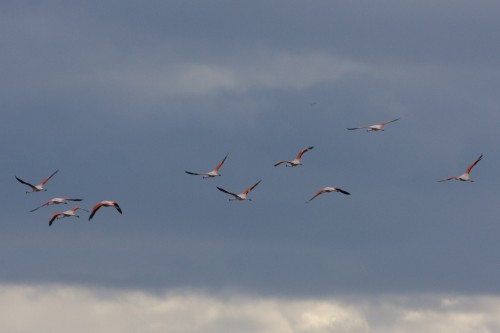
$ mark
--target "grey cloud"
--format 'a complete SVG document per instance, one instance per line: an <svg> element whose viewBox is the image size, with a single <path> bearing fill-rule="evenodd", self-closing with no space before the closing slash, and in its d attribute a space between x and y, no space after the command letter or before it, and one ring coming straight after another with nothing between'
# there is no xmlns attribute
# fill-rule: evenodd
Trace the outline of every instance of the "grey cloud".
<svg viewBox="0 0 500 333"><path fill-rule="evenodd" d="M3 207L0 249L3 254L2 279L8 281L79 283L119 288L135 287L156 290L191 286L213 290L230 288L275 295L318 295L357 291L498 292L498 271L492 263L498 250L497 193L499 100L496 49L492 36L497 30L496 4L483 2L481 6L463 1L402 4L398 2L261 2L240 4L174 1L142 3L112 2L2 4L2 68L0 136ZM66 220L48 229L47 220L53 208L27 213L47 197L25 195L13 175L35 179L60 168L60 172L51 182L47 196L74 195L84 198L86 207L102 199L117 199L124 210L123 216L107 211L91 224L82 219ZM230 205L214 186L240 189L262 178L251 204ZM474 184L437 184L435 180L459 171L482 152L486 156L474 171ZM272 163L308 145L316 146L299 169L275 169ZM210 168L229 152L221 178L206 182L184 175L183 170ZM331 184L352 192L352 197L324 196L307 206L302 203L318 189ZM384 133L348 132L345 128L398 118Z"/></svg>

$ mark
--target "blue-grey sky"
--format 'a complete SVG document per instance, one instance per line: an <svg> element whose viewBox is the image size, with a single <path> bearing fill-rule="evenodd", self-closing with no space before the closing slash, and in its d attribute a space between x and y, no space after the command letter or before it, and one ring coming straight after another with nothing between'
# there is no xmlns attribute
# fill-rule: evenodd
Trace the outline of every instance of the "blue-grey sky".
<svg viewBox="0 0 500 333"><path fill-rule="evenodd" d="M173 289L238 290L251 294L302 297L347 294L424 292L498 294L500 274L497 258L500 250L498 147L500 63L498 37L500 4L494 1L348 1L146 1L24 2L6 1L0 5L1 120L0 125L2 222L0 236L0 282L46 283L168 291ZM48 227L49 216L70 206L51 206L28 212L49 198L60 197L83 197L82 206L88 208L102 199L116 200L123 209L123 216L109 208L100 210L93 220L66 218ZM483 152L484 158L471 173L474 183L435 182L445 176L458 175ZM230 202L216 185L238 193L261 178L263 182L250 193L253 202ZM14 176L36 183L57 169L61 170L46 184L47 192L28 194ZM205 180L185 174L184 170L204 172L210 170L228 153L228 159L220 171L221 178ZM273 167L275 160L293 158L301 148L315 146L303 156L303 165L297 168ZM372 124L401 117L383 132L347 131L346 127ZM338 186L352 193L351 197L336 193L324 194L305 206L304 201L324 186Z"/></svg>

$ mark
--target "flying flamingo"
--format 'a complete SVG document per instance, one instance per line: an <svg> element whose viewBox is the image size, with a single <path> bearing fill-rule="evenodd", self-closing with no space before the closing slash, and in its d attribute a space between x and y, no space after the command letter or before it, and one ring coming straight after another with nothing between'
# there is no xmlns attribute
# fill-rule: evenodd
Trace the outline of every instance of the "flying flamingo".
<svg viewBox="0 0 500 333"><path fill-rule="evenodd" d="M95 205L93 207L89 216L88 220L90 221L93 217L96 212L102 207L115 207L117 211L121 214L122 214L122 211L119 205L114 201L104 200L106 201L102 201Z"/></svg>
<svg viewBox="0 0 500 333"><path fill-rule="evenodd" d="M257 186L261 181L260 179L258 182L244 190L242 193L238 194L233 193L226 190L222 188L217 186L217 189L234 197L232 198L230 198L229 201L235 200L242 201L247 200L252 201L252 199L251 198L247 198L247 194Z"/></svg>
<svg viewBox="0 0 500 333"><path fill-rule="evenodd" d="M307 203L309 202L318 196L324 193L333 192L338 192L342 193L346 195L350 195L350 193L346 191L339 188L333 187L325 187L317 192L316 194L307 201L305 202Z"/></svg>
<svg viewBox="0 0 500 333"><path fill-rule="evenodd" d="M85 209L78 206L75 206L64 212L57 212L53 214L49 220L49 226L51 226L53 222L57 219L59 219L72 216L79 218L79 216L75 214L78 209L88 212L89 211Z"/></svg>
<svg viewBox="0 0 500 333"><path fill-rule="evenodd" d="M18 181L30 187L31 187L32 190L30 191L26 191L26 193L38 192L42 191L46 191L47 190L43 188L43 185L59 171L60 170L56 170L56 171L46 178L39 184L35 186L35 185L29 183L21 179L16 176L15 177Z"/></svg>
<svg viewBox="0 0 500 333"><path fill-rule="evenodd" d="M367 129L367 132L374 131L384 131L383 127L388 124L396 121L400 119L401 118L398 118L390 121L384 122L378 124L365 126L350 128L346 128L349 130Z"/></svg>
<svg viewBox="0 0 500 333"><path fill-rule="evenodd" d="M302 165L301 160L302 155L306 152L314 148L314 146L313 146L302 149L300 152L299 152L295 159L291 161L283 160L277 161L274 165L275 167L283 163L287 163L284 165L287 167L293 167L297 166Z"/></svg>
<svg viewBox="0 0 500 333"><path fill-rule="evenodd" d="M474 182L474 181L470 179L470 172L475 165L483 158L483 154L481 154L475 161L468 166L464 174L463 174L459 176L451 176L444 179L438 181L438 182L442 182L446 181L453 180L467 181Z"/></svg>
<svg viewBox="0 0 500 333"><path fill-rule="evenodd" d="M211 178L219 176L221 176L218 172L218 171L225 161L228 156L228 153L224 158L212 171L205 173L198 173L187 171L184 172L191 175L201 175L203 179L207 178Z"/></svg>
<svg viewBox="0 0 500 333"><path fill-rule="evenodd" d="M50 205L59 204L67 204L69 200L70 201L82 201L83 199L62 198L61 198L54 198L45 202L41 205L29 211L32 212L33 212L42 207Z"/></svg>

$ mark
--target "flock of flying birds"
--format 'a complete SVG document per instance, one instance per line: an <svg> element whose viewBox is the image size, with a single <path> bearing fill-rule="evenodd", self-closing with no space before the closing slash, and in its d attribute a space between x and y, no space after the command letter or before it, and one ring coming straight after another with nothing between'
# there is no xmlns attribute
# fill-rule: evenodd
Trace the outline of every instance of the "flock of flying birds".
<svg viewBox="0 0 500 333"><path fill-rule="evenodd" d="M79 206L74 206L65 211L53 213L49 219L49 227L55 220L70 217L79 217L76 213L79 209L90 213L88 218L89 222L101 207L113 207L122 215L122 210L116 201L104 200L94 205L90 212ZM261 183L261 179L238 194L217 186L218 190L231 196L230 201L253 201L248 196L249 192ZM470 173L473 167L484 157L482 153L475 161L468 166L463 174L456 176L450 176L437 181L440 182L452 180L467 181L474 182L470 177ZM275 163L274 167L284 164L287 167L296 167L302 165L301 161L303 154L313 149L314 145L301 149L294 160L280 160ZM219 171L229 155L226 155L216 166L213 170L203 173L185 171L188 175L202 176L203 179L212 178L220 176ZM36 185L27 182L17 177L15 177L19 182L32 188L27 193L46 191L44 185L59 171L56 171ZM68 198L54 198L47 201L29 212L33 212L45 206L60 204L66 204L71 201L76 203L84 199ZM400 119L400 117L392 120L377 124L351 128L347 128L347 130L353 130L364 129L369 132L384 131L384 126ZM323 193L336 192L346 195L350 195L350 193L340 188L331 186L327 186L317 191L311 198L305 202L308 203Z"/></svg>
<svg viewBox="0 0 500 333"><path fill-rule="evenodd" d="M79 218L79 215L76 214L77 210L89 211L79 206L73 206L68 210L54 213L50 216L49 221L49 226L51 226L55 220L73 216ZM30 183L23 180L16 176L15 177L19 182L30 187L32 189L26 192L27 194L37 192L47 191L43 186L60 170L57 170L49 176L41 181L38 185L34 185ZM108 200L104 200L94 205L90 212L88 219L90 221L98 210L102 207L115 207L118 212L122 214L121 207L114 201ZM76 202L82 201L84 199L70 198L61 198L57 197L46 201L39 206L29 211L33 212L43 207L53 205L62 204L66 204L71 201Z"/></svg>
<svg viewBox="0 0 500 333"><path fill-rule="evenodd" d="M248 197L248 193L254 189L261 181L260 179L259 181L247 188L242 192L238 194L229 191L221 187L217 186L218 190L231 196L230 200L243 201L245 200L252 201L252 199ZM314 145L306 148L301 149L297 156L292 160L279 160L273 165L276 167L283 164L287 167L296 167L302 165L301 159L303 154L314 148ZM475 161L468 166L464 173L458 176L450 176L438 181L441 182L452 180L469 181L473 182L470 177L470 173L473 167L484 157L482 153ZM205 179L220 176L219 170L226 160L228 156L227 154L223 160L218 163L214 169L208 172L202 173L188 171L184 172L190 175L201 176ZM368 132L384 131L384 126L397 121L401 118L397 118L392 120L376 124L350 128L346 130L353 130L364 129ZM346 195L350 195L350 193L340 188L331 186L327 186L319 190L309 199L304 203L308 203L323 193L338 192Z"/></svg>

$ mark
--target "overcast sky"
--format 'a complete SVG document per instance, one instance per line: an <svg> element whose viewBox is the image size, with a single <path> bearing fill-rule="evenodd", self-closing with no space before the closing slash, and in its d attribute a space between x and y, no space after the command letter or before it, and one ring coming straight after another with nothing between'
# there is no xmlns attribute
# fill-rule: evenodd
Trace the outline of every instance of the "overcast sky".
<svg viewBox="0 0 500 333"><path fill-rule="evenodd" d="M378 307L381 295L452 295L495 298L493 309L498 309L500 233L498 126L500 122L498 87L500 83L499 4L495 1L250 1L102 1L68 2L4 1L0 6L0 84L0 129L2 222L0 236L0 283L7 286L20 283L30 289L45 285L86 288L116 292L139 291L156 298L177 290L200 291L207 299L219 293L245 295L244 304L266 297L303 302L318 298L348 297L337 301L349 307L353 297L373 297L367 306ZM51 213L68 209L71 205L46 206L30 214L31 209L54 197L78 197L86 210L101 200L117 200L124 213L103 207L89 223L85 213L47 225ZM475 182L435 182L447 176L458 175L483 152L485 157L470 173ZM249 194L253 202L231 202L215 186L239 193L262 178L262 182ZM14 175L36 184L55 170L60 171L46 184L47 192L24 194L28 188L15 180ZM272 167L277 160L294 158L301 148L315 146L303 156L303 165L296 168ZM183 171L208 172L228 153L219 178L203 180ZM387 125L384 132L349 131L345 128L373 124L401 117L400 121ZM318 189L333 185L351 192L351 197L329 192L304 205ZM374 331L363 309L360 324L344 331ZM3 292L23 302L24 293L4 287ZM293 322L294 332L317 332ZM224 297L214 301L222 307L232 306ZM94 296L81 296L92 304Z"/></svg>

